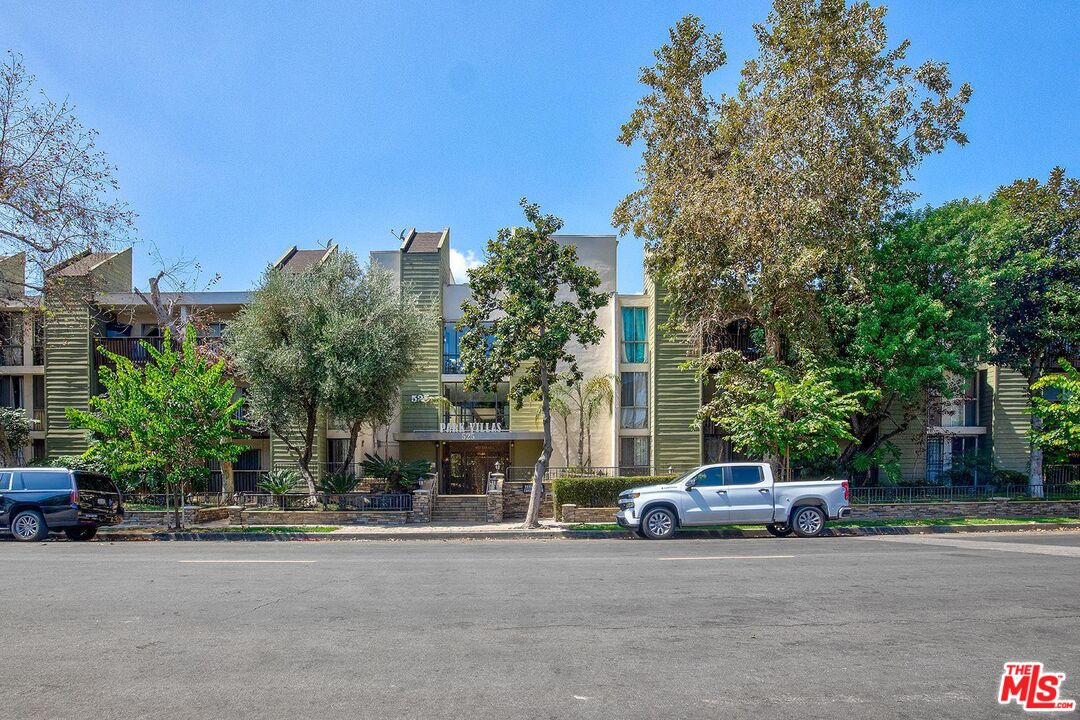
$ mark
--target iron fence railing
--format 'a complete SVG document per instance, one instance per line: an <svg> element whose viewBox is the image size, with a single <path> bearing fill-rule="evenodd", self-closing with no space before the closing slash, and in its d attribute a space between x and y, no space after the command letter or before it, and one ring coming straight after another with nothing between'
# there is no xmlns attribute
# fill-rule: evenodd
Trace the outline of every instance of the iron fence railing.
<svg viewBox="0 0 1080 720"><path fill-rule="evenodd" d="M591 467L549 467L544 478L546 482L563 477L639 477L677 475L692 468L679 466L658 467L646 466L595 466ZM534 477L534 466L516 466L508 468L507 480L511 482L531 482Z"/></svg>
<svg viewBox="0 0 1080 720"><path fill-rule="evenodd" d="M890 487L862 487L850 489L850 500L852 504L894 504L945 502L983 501L994 499L1027 500L1037 499L1056 500L1080 500L1080 488L1064 484L1044 484L1035 486L1025 485L999 486L922 486Z"/></svg>
<svg viewBox="0 0 1080 720"><path fill-rule="evenodd" d="M1043 471L1044 481L1047 485L1066 483L1080 483L1080 465L1074 464L1068 465L1045 465Z"/></svg>

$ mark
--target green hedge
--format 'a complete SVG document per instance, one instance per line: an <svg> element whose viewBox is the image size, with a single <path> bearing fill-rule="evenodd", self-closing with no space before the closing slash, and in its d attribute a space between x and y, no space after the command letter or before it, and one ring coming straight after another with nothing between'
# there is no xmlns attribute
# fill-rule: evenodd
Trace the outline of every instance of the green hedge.
<svg viewBox="0 0 1080 720"><path fill-rule="evenodd" d="M561 520L561 504L575 504L581 507L615 507L620 493L625 490L638 487L666 483L675 478L670 475L662 476L616 477L564 477L555 479L552 484L555 516L557 520Z"/></svg>

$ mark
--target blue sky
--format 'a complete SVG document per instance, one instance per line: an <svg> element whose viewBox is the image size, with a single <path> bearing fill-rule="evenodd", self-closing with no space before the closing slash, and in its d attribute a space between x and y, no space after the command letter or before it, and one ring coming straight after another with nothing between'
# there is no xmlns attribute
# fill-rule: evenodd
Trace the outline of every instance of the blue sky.
<svg viewBox="0 0 1080 720"><path fill-rule="evenodd" d="M451 227L454 248L475 254L498 228L519 221L518 197L525 195L566 220L565 233L610 234L611 209L635 183L636 152L616 143L617 131L642 93L635 76L679 16L694 12L723 35L730 60L712 82L716 92L734 88L742 62L756 52L750 24L766 17L767 2L577 2L435 2L295 3L267 2L5 3L0 45L20 52L50 96L72 98L84 123L100 130L99 144L118 167L123 197L138 214L138 233L168 255L197 257L207 271L222 273L219 289L244 289L290 244L311 247L330 238L360 253L394 245L390 229ZM918 172L916 186L924 202L939 203L958 196L985 195L1016 177L1044 176L1055 163L1080 174L1076 120L1080 106L1080 67L1076 45L1080 2L912 1L892 2L888 19L892 39L911 38L913 63L929 57L950 62L954 78L975 87L965 126L971 143L928 160ZM620 240L620 291L641 289L641 241L626 236ZM145 245L136 251L136 279L152 272Z"/></svg>

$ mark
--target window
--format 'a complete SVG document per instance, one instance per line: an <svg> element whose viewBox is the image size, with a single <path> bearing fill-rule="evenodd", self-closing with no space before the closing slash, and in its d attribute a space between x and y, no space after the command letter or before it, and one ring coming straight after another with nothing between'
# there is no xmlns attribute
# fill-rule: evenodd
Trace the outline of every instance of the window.
<svg viewBox="0 0 1080 720"><path fill-rule="evenodd" d="M953 398L941 397L931 400L931 407L940 407L940 422L934 423L934 417L930 417L930 424L946 427L972 427L978 425L978 389L977 374L972 374L966 381L961 391Z"/></svg>
<svg viewBox="0 0 1080 720"><path fill-rule="evenodd" d="M112 493L118 494L118 490L109 478L103 475L89 473L77 472L75 474L76 486L81 490Z"/></svg>
<svg viewBox="0 0 1080 720"><path fill-rule="evenodd" d="M0 406L8 408L21 408L25 407L23 395L23 378L20 376L6 376L0 376Z"/></svg>
<svg viewBox="0 0 1080 720"><path fill-rule="evenodd" d="M461 341L468 329L458 329L455 322L444 322L443 341L443 374L463 374L464 370L460 360ZM489 353L495 338L489 332L485 338Z"/></svg>
<svg viewBox="0 0 1080 720"><path fill-rule="evenodd" d="M446 383L443 387L443 394L450 406L441 411L443 429L447 432L480 431L502 431L508 429L509 383L500 383L494 393L481 391L467 391L462 383Z"/></svg>
<svg viewBox="0 0 1080 720"><path fill-rule="evenodd" d="M647 351L647 307L622 307L622 362L629 363L646 363Z"/></svg>
<svg viewBox="0 0 1080 720"><path fill-rule="evenodd" d="M710 487L721 486L725 484L724 477L724 468L715 467L713 468L707 468L700 473L695 478L695 487Z"/></svg>
<svg viewBox="0 0 1080 720"><path fill-rule="evenodd" d="M23 472L21 475L22 485L25 490L70 490L72 486L70 478L67 472L47 471L39 471L35 472Z"/></svg>
<svg viewBox="0 0 1080 720"><path fill-rule="evenodd" d="M760 483L762 480L761 468L757 466L735 466L728 468L730 479L728 484L735 485L752 485Z"/></svg>
<svg viewBox="0 0 1080 720"><path fill-rule="evenodd" d="M640 468L648 468L650 464L650 454L649 439L646 435L636 437L620 437L620 467L624 471Z"/></svg>
<svg viewBox="0 0 1080 720"><path fill-rule="evenodd" d="M261 469L261 451L257 448L244 450L238 457L234 465L234 470L241 471L256 471Z"/></svg>
<svg viewBox="0 0 1080 720"><path fill-rule="evenodd" d="M939 437L927 438L926 465L926 477L927 481L933 483L938 481L944 469L943 447L942 438Z"/></svg>
<svg viewBox="0 0 1080 720"><path fill-rule="evenodd" d="M648 372L622 372L621 377L620 398L621 428L638 429L647 427L648 399Z"/></svg>
<svg viewBox="0 0 1080 720"><path fill-rule="evenodd" d="M3 472L5 473L0 473L0 491L5 491L10 489L11 485L12 473L8 472Z"/></svg>
<svg viewBox="0 0 1080 720"><path fill-rule="evenodd" d="M106 322L105 329L105 338L115 338L130 337L132 329L130 325L114 321Z"/></svg>
<svg viewBox="0 0 1080 720"><path fill-rule="evenodd" d="M352 460L347 458L348 442L348 438L327 438L327 461L333 467L339 467Z"/></svg>

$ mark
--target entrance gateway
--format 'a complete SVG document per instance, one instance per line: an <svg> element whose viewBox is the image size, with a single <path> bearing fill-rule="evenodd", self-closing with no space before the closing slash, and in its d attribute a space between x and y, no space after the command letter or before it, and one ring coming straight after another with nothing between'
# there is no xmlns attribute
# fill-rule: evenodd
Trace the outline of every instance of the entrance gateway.
<svg viewBox="0 0 1080 720"><path fill-rule="evenodd" d="M498 470L505 473L510 465L511 450L509 441L471 441L467 442L445 442L440 449L440 494L479 495L486 493L488 475Z"/></svg>

